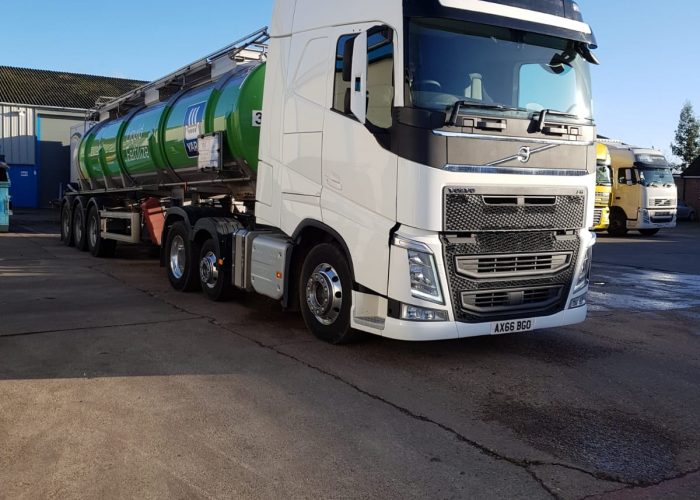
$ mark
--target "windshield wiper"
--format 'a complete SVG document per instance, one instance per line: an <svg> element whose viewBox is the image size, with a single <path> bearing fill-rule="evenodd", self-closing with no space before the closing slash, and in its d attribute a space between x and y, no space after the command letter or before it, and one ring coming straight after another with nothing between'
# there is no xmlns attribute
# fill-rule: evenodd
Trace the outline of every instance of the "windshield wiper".
<svg viewBox="0 0 700 500"><path fill-rule="evenodd" d="M544 109L539 112L538 125L538 131L541 132L544 128L547 117L550 116L558 117L576 119L578 120L583 119L579 116L574 114L558 111L551 109Z"/></svg>
<svg viewBox="0 0 700 500"><path fill-rule="evenodd" d="M459 100L454 103L452 107L452 111L447 125L453 126L456 125L457 119L462 108L470 108L491 110L504 111L522 111L522 109L516 108L494 103L488 103Z"/></svg>

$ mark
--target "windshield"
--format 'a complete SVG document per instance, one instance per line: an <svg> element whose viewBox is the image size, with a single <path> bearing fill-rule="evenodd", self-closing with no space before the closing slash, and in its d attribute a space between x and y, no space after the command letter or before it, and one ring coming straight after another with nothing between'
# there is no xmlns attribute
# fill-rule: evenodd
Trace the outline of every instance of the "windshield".
<svg viewBox="0 0 700 500"><path fill-rule="evenodd" d="M596 173L596 182L598 186L611 186L612 184L610 168L605 165L597 166Z"/></svg>
<svg viewBox="0 0 700 500"><path fill-rule="evenodd" d="M673 186L675 182L670 168L644 168L638 167L638 170L641 184L647 187Z"/></svg>
<svg viewBox="0 0 700 500"><path fill-rule="evenodd" d="M468 110L470 102L482 112L508 114L525 117L545 109L570 114L575 118L591 120L592 116L589 64L578 55L572 42L562 39L504 28L451 20L422 18L411 20L408 41L408 65L407 74L409 89L407 96L415 107L444 111L450 109L459 101L464 101L462 108Z"/></svg>

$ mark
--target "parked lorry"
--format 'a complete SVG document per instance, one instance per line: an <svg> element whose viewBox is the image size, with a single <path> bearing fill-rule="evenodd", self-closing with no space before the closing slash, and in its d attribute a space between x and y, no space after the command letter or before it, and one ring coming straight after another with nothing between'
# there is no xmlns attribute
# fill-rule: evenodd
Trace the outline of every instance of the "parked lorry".
<svg viewBox="0 0 700 500"><path fill-rule="evenodd" d="M595 231L603 231L608 229L610 218L610 208L612 189L611 157L608 149L606 145L602 143L597 143L596 148L597 167L596 168L596 180L595 203L593 229Z"/></svg>
<svg viewBox="0 0 700 500"><path fill-rule="evenodd" d="M646 236L653 236L664 228L672 228L676 226L677 205L677 191L671 168L662 153L657 150L637 147L614 141L605 141L610 151L613 182L610 222L608 232L615 236L623 236L630 230L636 230Z"/></svg>
<svg viewBox="0 0 700 500"><path fill-rule="evenodd" d="M96 256L112 256L117 242L149 241L159 246L169 281L176 290L201 289L210 299L221 300L237 289L278 299L285 308L299 308L310 331L332 344L350 341L359 331L403 340L431 340L520 332L578 323L585 319L591 251L596 162L589 65L596 62L594 35L573 1L402 0L339 2L324 0L277 0L270 27L128 94L99 105L93 117L99 122L82 137L77 156L80 184L62 200L62 240Z"/></svg>
<svg viewBox="0 0 700 500"><path fill-rule="evenodd" d="M9 232L10 217L12 213L11 197L9 193L10 185L9 166L5 163L5 159L4 155L0 155L0 232Z"/></svg>

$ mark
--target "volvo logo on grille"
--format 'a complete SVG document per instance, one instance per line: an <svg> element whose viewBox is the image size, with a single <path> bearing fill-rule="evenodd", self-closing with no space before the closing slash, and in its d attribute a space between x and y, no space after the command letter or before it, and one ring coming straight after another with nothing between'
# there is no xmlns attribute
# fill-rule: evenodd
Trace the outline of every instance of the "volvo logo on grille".
<svg viewBox="0 0 700 500"><path fill-rule="evenodd" d="M525 147L521 147L519 151L517 156L518 160L522 163L526 163L529 162L531 155L531 150L529 147L523 146Z"/></svg>

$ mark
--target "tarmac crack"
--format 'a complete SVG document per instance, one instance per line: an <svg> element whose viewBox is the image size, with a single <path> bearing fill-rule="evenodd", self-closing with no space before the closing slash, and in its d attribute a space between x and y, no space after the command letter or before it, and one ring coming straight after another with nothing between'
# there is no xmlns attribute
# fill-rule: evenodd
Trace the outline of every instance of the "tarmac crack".
<svg viewBox="0 0 700 500"><path fill-rule="evenodd" d="M94 325L82 327L76 327L61 329L42 330L4 334L0 334L0 339L5 338L20 337L44 334L55 333L75 332L89 330L95 330L137 326L145 326L161 324L184 321L189 321L205 319L201 317L192 317L193 318L163 320L146 322L125 323L106 325Z"/></svg>
<svg viewBox="0 0 700 500"><path fill-rule="evenodd" d="M642 490L662 485L666 483L682 479L693 474L700 473L700 467L687 471L671 477L662 479L658 481L641 484L627 484L623 487L618 489L609 491L604 494L608 494L631 490ZM585 500L602 496L599 493L582 497L578 500Z"/></svg>

